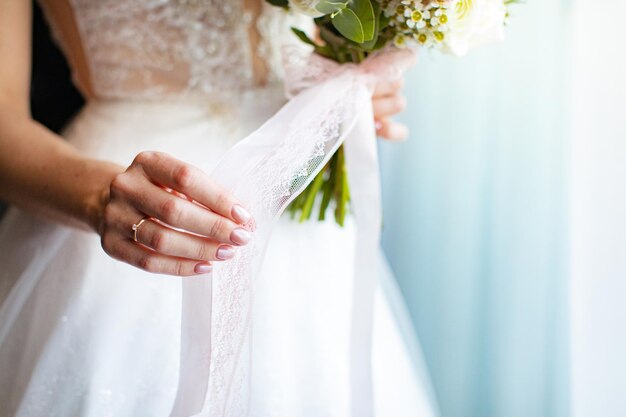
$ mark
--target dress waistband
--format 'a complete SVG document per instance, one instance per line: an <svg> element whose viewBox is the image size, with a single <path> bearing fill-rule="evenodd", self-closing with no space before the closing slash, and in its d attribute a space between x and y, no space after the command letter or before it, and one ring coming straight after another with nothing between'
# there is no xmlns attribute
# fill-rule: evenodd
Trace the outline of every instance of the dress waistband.
<svg viewBox="0 0 626 417"><path fill-rule="evenodd" d="M267 86L247 90L231 95L229 99L192 95L167 96L157 99L133 98L117 99L93 97L88 99L85 108L106 113L122 114L128 117L139 118L151 117L155 114L162 116L172 111L173 115L190 112L212 117L221 117L229 115L245 117L250 114L257 114L264 109L269 109L276 111L286 100L282 84L272 84Z"/></svg>
<svg viewBox="0 0 626 417"><path fill-rule="evenodd" d="M127 165L138 152L145 150L157 150L166 152L207 169L211 167L218 157L237 142L259 127L273 115L286 101L280 88L264 88L245 91L238 103L219 103L182 97L164 101L124 99L90 99L74 120L65 128L64 135L67 140L84 153L93 157L117 162Z"/></svg>

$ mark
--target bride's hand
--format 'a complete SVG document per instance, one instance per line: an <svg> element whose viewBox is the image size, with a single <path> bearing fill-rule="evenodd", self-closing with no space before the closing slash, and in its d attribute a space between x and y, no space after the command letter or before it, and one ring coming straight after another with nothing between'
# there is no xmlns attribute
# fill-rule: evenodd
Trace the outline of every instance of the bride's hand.
<svg viewBox="0 0 626 417"><path fill-rule="evenodd" d="M247 244L250 239L253 220L247 210L237 203L233 196L214 182L201 170L163 153L153 152L141 152L126 171L116 176L110 184L110 196L104 208L100 226L101 241L104 249L110 256L150 272L184 276L206 273L211 270L211 262L230 259L238 246ZM143 219L147 219L137 228L135 243L133 227Z"/></svg>
<svg viewBox="0 0 626 417"><path fill-rule="evenodd" d="M392 121L390 117L403 111L406 107L406 99L401 94L401 90L403 86L403 79L401 78L393 81L378 83L374 91L373 100L373 106L375 121L377 135L392 141L400 141L405 139L408 135L408 130L405 125Z"/></svg>

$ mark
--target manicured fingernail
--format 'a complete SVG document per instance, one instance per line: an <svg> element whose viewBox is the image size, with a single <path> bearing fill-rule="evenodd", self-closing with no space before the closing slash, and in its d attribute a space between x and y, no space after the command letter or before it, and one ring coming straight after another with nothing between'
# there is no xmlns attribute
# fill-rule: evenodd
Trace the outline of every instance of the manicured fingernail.
<svg viewBox="0 0 626 417"><path fill-rule="evenodd" d="M235 249L231 246L225 245L223 245L218 248L216 253L216 257L221 260L225 260L229 259L233 257L235 253Z"/></svg>
<svg viewBox="0 0 626 417"><path fill-rule="evenodd" d="M212 272L212 265L207 263L200 263L196 265L194 269L195 273L200 274L207 274L211 272Z"/></svg>
<svg viewBox="0 0 626 417"><path fill-rule="evenodd" d="M375 122L375 127L376 131L379 131L382 127L382 122L378 121Z"/></svg>
<svg viewBox="0 0 626 417"><path fill-rule="evenodd" d="M248 243L250 241L251 237L251 233L248 231L242 228L237 228L231 232L230 238L233 243L239 245L244 245Z"/></svg>
<svg viewBox="0 0 626 417"><path fill-rule="evenodd" d="M242 224L244 224L250 221L252 217L250 213L240 205L236 204L235 206L234 204L231 210L231 213L234 219L238 222Z"/></svg>

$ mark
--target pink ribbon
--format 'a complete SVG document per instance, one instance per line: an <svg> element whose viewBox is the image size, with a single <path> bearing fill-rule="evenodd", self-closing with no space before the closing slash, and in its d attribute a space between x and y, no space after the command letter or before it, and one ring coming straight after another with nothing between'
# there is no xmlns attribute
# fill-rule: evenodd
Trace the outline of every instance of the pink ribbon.
<svg viewBox="0 0 626 417"><path fill-rule="evenodd" d="M253 283L261 268L264 251L276 220L292 200L304 190L341 144L345 145L346 162L351 191L351 206L357 225L357 241L352 309L351 360L352 416L367 417L372 415L371 340L374 297L382 215L378 159L371 99L376 82L399 77L415 60L415 54L408 50L391 50L372 56L359 65L347 64L341 65L314 54L302 54L302 49L294 48L285 52L286 90L291 100L262 126L227 152L212 173L214 178L232 191L252 213L256 221L255 237L248 245L240 249L232 260L215 265L212 277L194 277L183 280L180 379L172 417L188 417L194 415L216 417L241 417L249 415L249 381Z"/></svg>
<svg viewBox="0 0 626 417"><path fill-rule="evenodd" d="M406 70L415 63L417 53L412 49L404 49L390 48L372 55L359 64L347 63L341 64L317 54L308 53L298 46L292 46L284 48L283 63L285 71L285 78L284 82L286 94L290 99L306 89L316 86L329 79L347 73L372 88L376 82L392 80L401 78Z"/></svg>

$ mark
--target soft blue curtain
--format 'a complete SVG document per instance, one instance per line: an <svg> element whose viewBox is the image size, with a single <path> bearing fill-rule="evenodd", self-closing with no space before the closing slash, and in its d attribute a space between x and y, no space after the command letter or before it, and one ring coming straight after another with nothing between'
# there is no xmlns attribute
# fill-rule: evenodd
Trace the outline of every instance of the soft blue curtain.
<svg viewBox="0 0 626 417"><path fill-rule="evenodd" d="M424 52L416 68L407 75L408 110L400 119L411 127L411 138L405 144L381 144L385 202L384 247L397 276L420 339L443 417L559 417L568 415L567 282L567 109L568 5L562 0L530 1L513 8L505 43L478 49L461 59Z"/></svg>

